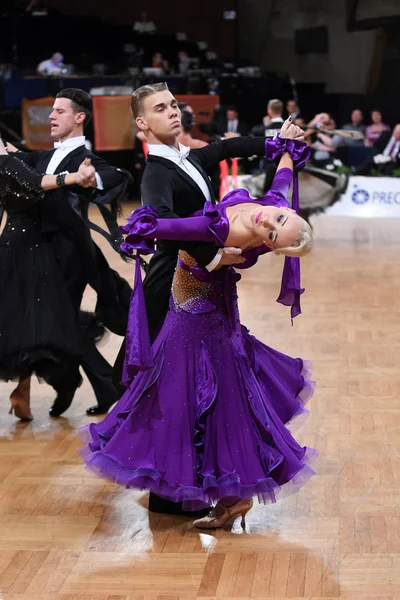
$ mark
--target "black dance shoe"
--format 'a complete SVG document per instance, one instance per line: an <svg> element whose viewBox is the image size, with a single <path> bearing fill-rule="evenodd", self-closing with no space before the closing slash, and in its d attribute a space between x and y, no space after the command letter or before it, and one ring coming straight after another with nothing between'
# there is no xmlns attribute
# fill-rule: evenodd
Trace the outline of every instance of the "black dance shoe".
<svg viewBox="0 0 400 600"><path fill-rule="evenodd" d="M66 391L58 392L55 400L52 406L49 410L49 415L53 417L59 417L71 406L76 389L72 391Z"/></svg>
<svg viewBox="0 0 400 600"><path fill-rule="evenodd" d="M110 409L117 400L114 400L113 402L105 404L101 404L95 405L87 409L86 412L87 415L90 416L100 415L107 414Z"/></svg>

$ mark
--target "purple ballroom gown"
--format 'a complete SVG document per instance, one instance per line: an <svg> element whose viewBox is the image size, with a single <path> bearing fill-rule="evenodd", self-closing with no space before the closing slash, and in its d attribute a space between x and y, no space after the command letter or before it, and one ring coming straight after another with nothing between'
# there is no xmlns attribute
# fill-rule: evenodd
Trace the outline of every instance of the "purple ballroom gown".
<svg viewBox="0 0 400 600"><path fill-rule="evenodd" d="M303 407L313 393L313 383L309 379L310 364L299 358L291 358L267 346L252 336L240 322L237 303L236 282L241 278L231 266L211 272L197 266L188 254L181 250L174 278L168 315L154 343L146 349L146 335L143 331L144 310L139 268L136 278L128 329L124 382L128 388L118 403L102 422L89 424L80 431L86 445L80 452L88 468L98 475L129 488L146 489L175 502L183 501L186 509L193 509L225 497L248 498L256 495L261 502L270 502L297 491L314 473L310 465L317 451L299 445L286 426L296 418L309 412ZM184 240L213 241L222 248L230 230L225 208L248 201L262 205L288 206L286 196L292 177L290 169L280 169L270 190L262 199L252 200L244 189L231 191L218 206L207 202L203 212L186 219L158 219L153 207L142 207L132 213L122 230L126 233L125 249L151 253L155 238ZM281 294L277 300L292 307L292 317L300 312L299 299L301 292L297 258L286 258ZM263 245L242 253L246 260L239 268L251 267L269 249Z"/></svg>

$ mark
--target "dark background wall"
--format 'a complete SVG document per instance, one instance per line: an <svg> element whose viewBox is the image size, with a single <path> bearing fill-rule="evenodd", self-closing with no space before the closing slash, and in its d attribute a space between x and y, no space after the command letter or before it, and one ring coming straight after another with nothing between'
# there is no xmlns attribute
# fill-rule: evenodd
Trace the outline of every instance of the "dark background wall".
<svg viewBox="0 0 400 600"><path fill-rule="evenodd" d="M369 77L375 46L376 30L358 31L348 32L347 22L346 0L239 0L239 38L240 54L253 57L254 64L259 64L264 70L285 70L299 83L326 83L326 92L339 93L367 93ZM313 34L309 34L310 50L299 54L296 44L296 32L313 29L326 29L327 47L318 47L317 40L312 39Z"/></svg>
<svg viewBox="0 0 400 600"><path fill-rule="evenodd" d="M235 56L235 34L236 22L223 20L223 11L234 9L235 0L188 0L184 3L161 0L153 0L149 2L139 2L127 0L114 0L107 2L95 0L46 0L46 6L57 8L67 14L96 15L111 23L132 24L139 18L141 11L146 11L157 27L159 31L165 33L186 32L191 40L208 42L210 50L216 51L222 56Z"/></svg>

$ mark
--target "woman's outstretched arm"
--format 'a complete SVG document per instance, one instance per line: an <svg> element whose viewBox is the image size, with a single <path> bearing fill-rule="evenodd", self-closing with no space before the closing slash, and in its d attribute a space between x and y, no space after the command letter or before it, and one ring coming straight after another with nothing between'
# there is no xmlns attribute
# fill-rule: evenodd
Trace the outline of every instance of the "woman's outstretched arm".
<svg viewBox="0 0 400 600"><path fill-rule="evenodd" d="M138 249L153 251L154 245L154 240L166 240L175 241L183 243L192 242L209 242L214 243L214 237L209 228L210 218L202 215L180 219L168 218L158 218L158 213L154 207L147 206L134 210L127 219L128 223L120 228L122 233L126 236L123 247L126 251L131 252Z"/></svg>
<svg viewBox="0 0 400 600"><path fill-rule="evenodd" d="M287 198L288 193L290 186L292 182L293 174L293 163L292 159L288 153L284 153L281 158L274 178L269 191L276 192L280 194L285 198Z"/></svg>

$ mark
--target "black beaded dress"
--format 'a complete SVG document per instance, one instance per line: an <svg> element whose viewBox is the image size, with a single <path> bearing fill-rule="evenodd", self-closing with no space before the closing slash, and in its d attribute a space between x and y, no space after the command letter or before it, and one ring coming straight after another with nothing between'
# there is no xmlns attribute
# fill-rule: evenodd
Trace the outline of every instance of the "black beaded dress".
<svg viewBox="0 0 400 600"><path fill-rule="evenodd" d="M49 383L53 377L59 377L68 368L70 361L79 359L82 331L79 322L79 316L74 309L53 252L51 241L41 230L40 204L44 194L40 184L42 176L33 171L14 156L0 155L0 208L7 212L7 220L0 237L0 380L16 380L35 374Z"/></svg>

